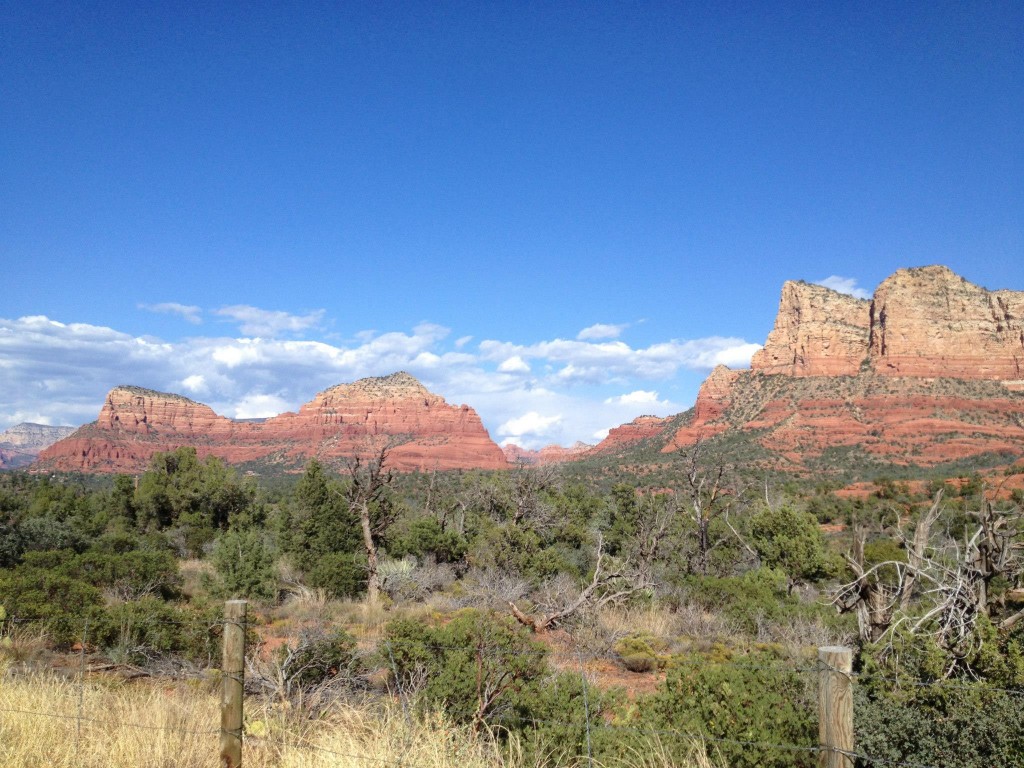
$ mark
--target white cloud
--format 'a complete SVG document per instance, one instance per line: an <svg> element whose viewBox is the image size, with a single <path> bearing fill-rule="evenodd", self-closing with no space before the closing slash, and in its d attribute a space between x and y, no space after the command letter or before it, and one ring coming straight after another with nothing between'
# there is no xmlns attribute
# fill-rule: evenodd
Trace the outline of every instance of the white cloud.
<svg viewBox="0 0 1024 768"><path fill-rule="evenodd" d="M598 442L602 441L607 438L610 432L610 428L605 428L593 433L592 438Z"/></svg>
<svg viewBox="0 0 1024 768"><path fill-rule="evenodd" d="M289 402L278 396L262 394L251 394L244 397L234 408L233 417L239 419L265 418L277 415L289 410Z"/></svg>
<svg viewBox="0 0 1024 768"><path fill-rule="evenodd" d="M520 437L526 435L545 435L550 431L551 427L559 423L562 419L562 415L544 416L535 411L530 411L518 417L510 419L498 427L498 434L510 437Z"/></svg>
<svg viewBox="0 0 1024 768"><path fill-rule="evenodd" d="M283 334L294 335L318 326L322 321L325 311L321 309L302 315L297 315L282 311L266 310L247 305L233 305L216 310L215 314L238 323L240 331L245 335L268 338L275 338Z"/></svg>
<svg viewBox="0 0 1024 768"><path fill-rule="evenodd" d="M428 351L424 351L419 353L412 361L412 367L419 369L435 369L441 364L442 358L436 354Z"/></svg>
<svg viewBox="0 0 1024 768"><path fill-rule="evenodd" d="M607 383L630 379L667 379L681 370L709 370L720 364L736 367L748 367L752 355L761 347L733 337L708 337L700 339L683 341L675 340L653 344L645 348L635 349L621 341L593 342L557 339L529 345L521 345L494 340L484 340L479 344L482 359L500 362L515 356L525 360L539 359L557 367L556 379L564 383Z"/></svg>
<svg viewBox="0 0 1024 768"><path fill-rule="evenodd" d="M718 350L713 354L714 365L724 365L733 369L749 367L752 356L762 348L762 344L748 343L733 345Z"/></svg>
<svg viewBox="0 0 1024 768"><path fill-rule="evenodd" d="M585 328L578 333L576 338L579 340L590 340L611 339L618 338L627 326L626 324L604 324L598 323Z"/></svg>
<svg viewBox="0 0 1024 768"><path fill-rule="evenodd" d="M666 405L668 401L663 401L659 400L658 393L654 391L637 390L630 393L605 399L605 404L616 405L637 406L637 407Z"/></svg>
<svg viewBox="0 0 1024 768"><path fill-rule="evenodd" d="M200 307L192 305L186 305L175 302L164 302L155 304L139 304L138 307L151 312L165 314L174 314L178 315L188 322L194 324L200 324L202 321L201 317L202 311Z"/></svg>
<svg viewBox="0 0 1024 768"><path fill-rule="evenodd" d="M814 283L829 288L840 293L847 294L859 299L871 299L871 293L864 289L858 287L856 278L851 278L833 275Z"/></svg>
<svg viewBox="0 0 1024 768"><path fill-rule="evenodd" d="M194 374L184 378L181 382L183 388L195 394L201 394L207 392L207 386L205 377L201 374Z"/></svg>
<svg viewBox="0 0 1024 768"><path fill-rule="evenodd" d="M557 339L524 344L492 339L473 347L450 338L449 328L425 322L408 331L346 332L347 342L259 337L243 338L196 336L172 342L127 334L107 327L61 322L40 316L0 321L0 429L16 422L17 415L54 423L79 424L95 419L107 391L117 384L133 384L195 397L223 415L251 418L297 409L322 389L344 382L406 370L450 403L473 406L496 439L511 439L527 448L555 443L568 445L643 414L669 415L687 407L655 392L654 381L679 390L679 380L691 381L694 394L699 374L722 362L733 367L745 366L758 346L739 339L718 337L690 340L672 340L635 348L619 340L589 341Z"/></svg>
<svg viewBox="0 0 1024 768"><path fill-rule="evenodd" d="M0 410L0 424L11 426L25 422L50 426L54 424L50 416L40 411L28 410L20 410L6 411ZM2 427L0 431L5 431L6 427Z"/></svg>
<svg viewBox="0 0 1024 768"><path fill-rule="evenodd" d="M468 335L458 338L454 343L456 348L461 349L466 345L473 340L473 336Z"/></svg>
<svg viewBox="0 0 1024 768"><path fill-rule="evenodd" d="M589 382L598 383L603 377L604 371L598 367L579 367L571 363L556 371L556 378L563 383L585 383Z"/></svg>
<svg viewBox="0 0 1024 768"><path fill-rule="evenodd" d="M529 373L531 370L530 366L519 355L513 355L499 364L497 371L504 373Z"/></svg>
<svg viewBox="0 0 1024 768"><path fill-rule="evenodd" d="M227 343L212 350L211 355L213 360L230 368L234 368L242 365L255 363L260 355L257 347L252 345L251 340L244 339Z"/></svg>

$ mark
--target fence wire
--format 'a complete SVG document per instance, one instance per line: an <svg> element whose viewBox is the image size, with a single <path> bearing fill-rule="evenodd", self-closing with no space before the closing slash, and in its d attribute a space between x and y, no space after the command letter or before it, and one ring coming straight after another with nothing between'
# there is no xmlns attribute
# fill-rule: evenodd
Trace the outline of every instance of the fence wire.
<svg viewBox="0 0 1024 768"><path fill-rule="evenodd" d="M491 727L520 728L525 725L531 728L553 727L585 730L584 755L589 768L593 766L591 736L596 733L626 732L642 736L681 738L704 744L751 748L812 755L828 750L840 753L864 765L891 766L895 768L941 768L931 764L878 757L854 750L850 751L816 745L782 744L764 741L714 737L704 733L668 728L655 728L632 724L607 722L599 714L596 718L587 699L582 720L497 716L486 720ZM193 680L216 669L212 664L204 669L174 661L150 671L136 665L103 663L96 667L88 665L89 623L87 618L83 623L77 650L79 665L76 671L74 714L0 706L0 714L67 721L76 723L76 751L85 726L153 731L212 738L224 734L221 728L196 728L106 719L85 714L87 677L116 670L162 680ZM291 740L256 736L250 748L259 749L269 747L317 752L335 757L403 768L437 768L407 760L412 745L407 734L401 757L382 757L374 754L337 751L310 742L307 737L296 734ZM523 649L502 649L495 656L539 656L554 664L578 670L586 697L592 684L588 677L587 663L620 661L616 653L539 646ZM875 682L900 687L961 689L1021 696L1024 690L951 680L916 681L862 673L844 673L855 683ZM213 621L199 617L133 617L134 626L172 626L206 633L212 639L220 640L228 621ZM799 674L820 674L825 667L816 659L814 666L805 666L799 656L788 663L784 661L766 664L734 659L726 660L732 666L753 671L777 672L781 670ZM37 624L44 625L55 617L18 615L5 617L0 623L0 639L13 627ZM399 684L391 693L380 694L383 698L392 697L401 707L407 726L412 723L410 693ZM485 646L426 643L425 647L436 653L489 652ZM382 671L399 679L391 644L385 639L378 644L385 649L390 660ZM251 623L235 623L247 630L252 629ZM176 671L173 663L182 664Z"/></svg>

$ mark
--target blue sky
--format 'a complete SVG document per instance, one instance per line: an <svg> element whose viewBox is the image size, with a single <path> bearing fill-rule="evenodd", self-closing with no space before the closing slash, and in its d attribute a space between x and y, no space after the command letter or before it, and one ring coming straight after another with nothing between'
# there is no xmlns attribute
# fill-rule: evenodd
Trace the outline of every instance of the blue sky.
<svg viewBox="0 0 1024 768"><path fill-rule="evenodd" d="M844 278L846 290L870 290L899 267L942 263L985 287L1024 289L1024 7L1019 3L454 3L156 4L10 2L0 12L0 429L23 420L78 424L94 418L109 387L130 383L188 395L231 417L265 415L297 407L331 384L405 368L450 401L476 407L494 438L532 446L596 440L602 431L644 413L667 415L691 406L700 382L717 361L741 368L771 329L783 280Z"/></svg>

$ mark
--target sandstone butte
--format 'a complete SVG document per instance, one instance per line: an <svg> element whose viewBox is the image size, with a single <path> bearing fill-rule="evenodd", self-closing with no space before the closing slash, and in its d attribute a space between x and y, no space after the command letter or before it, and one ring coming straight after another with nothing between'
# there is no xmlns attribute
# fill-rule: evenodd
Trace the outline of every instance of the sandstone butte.
<svg viewBox="0 0 1024 768"><path fill-rule="evenodd" d="M870 300L853 298L821 286L798 282L785 282L774 327L747 371L716 367L702 385L695 404L674 433L668 433L671 420L641 419L612 431L594 452L607 452L656 435L668 453L730 430L748 433L776 457L780 468L801 469L809 456L819 456L827 449L855 446L888 462L929 466L989 452L1024 454L1024 292L983 289L940 265L900 270L881 283Z"/></svg>
<svg viewBox="0 0 1024 768"><path fill-rule="evenodd" d="M95 472L138 472L145 469L153 453L193 445L201 457L213 455L233 464L252 462L280 465L285 470L300 468L312 457L334 465L358 453L368 454L371 444L387 439L392 445L389 462L396 471L507 468L502 450L492 441L476 412L467 405L453 406L402 371L388 376L363 379L351 384L340 384L319 393L296 413L286 413L258 422L233 420L216 414L210 407L179 395L122 385L110 391L97 419L43 450L33 466L39 470Z"/></svg>

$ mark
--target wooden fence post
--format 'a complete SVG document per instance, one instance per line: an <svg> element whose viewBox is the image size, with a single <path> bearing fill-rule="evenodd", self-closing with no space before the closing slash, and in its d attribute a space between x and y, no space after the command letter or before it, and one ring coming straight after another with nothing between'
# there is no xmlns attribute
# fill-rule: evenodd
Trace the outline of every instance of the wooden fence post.
<svg viewBox="0 0 1024 768"><path fill-rule="evenodd" d="M853 751L854 741L853 722L852 649L840 646L818 648L819 676L818 694L819 712L819 768L854 768L854 758L848 754Z"/></svg>
<svg viewBox="0 0 1024 768"><path fill-rule="evenodd" d="M229 600L225 604L223 639L222 688L220 743L221 768L241 768L242 761L243 709L244 668L247 604L246 600Z"/></svg>

